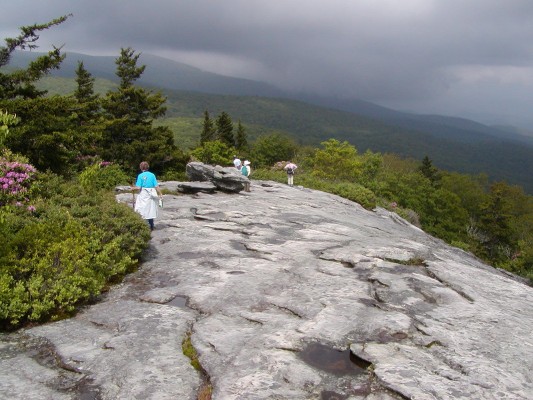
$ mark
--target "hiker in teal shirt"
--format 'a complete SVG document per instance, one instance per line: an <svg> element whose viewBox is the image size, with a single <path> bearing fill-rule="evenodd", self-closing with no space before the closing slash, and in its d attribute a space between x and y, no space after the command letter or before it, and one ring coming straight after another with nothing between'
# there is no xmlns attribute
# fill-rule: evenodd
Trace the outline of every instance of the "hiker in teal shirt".
<svg viewBox="0 0 533 400"><path fill-rule="evenodd" d="M251 164L247 159L242 166L241 169L241 174L248 178L250 178L249 177L251 173L251 169L250 164ZM244 190L248 192L250 192L250 181L248 181L244 183Z"/></svg>
<svg viewBox="0 0 533 400"><path fill-rule="evenodd" d="M154 230L154 220L158 214L158 206L160 197L162 197L162 193L159 187L156 177L153 173L148 171L149 167L148 161L141 162L139 167L142 172L138 175L135 186L131 189L140 191L135 202L135 211L141 214L142 218L147 220L151 230Z"/></svg>

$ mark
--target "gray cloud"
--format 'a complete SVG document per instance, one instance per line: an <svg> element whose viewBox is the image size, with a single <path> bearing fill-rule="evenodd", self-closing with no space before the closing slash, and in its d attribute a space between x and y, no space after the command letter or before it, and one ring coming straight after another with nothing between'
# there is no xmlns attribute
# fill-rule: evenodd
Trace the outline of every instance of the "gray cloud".
<svg viewBox="0 0 533 400"><path fill-rule="evenodd" d="M533 98L533 4L530 0L373 0L180 0L154 0L150 2L134 0L49 0L45 2L33 0L1 0L0 34L7 38L18 34L18 27L51 19L69 13L74 15L67 22L42 34L39 43L43 51L52 44L63 45L65 50L97 54L116 55L122 47L131 47L138 51L165 56L209 71L270 82L288 89L308 91L341 97L355 97L400 109L477 117L489 122L497 122L499 116L507 122L526 123Z"/></svg>

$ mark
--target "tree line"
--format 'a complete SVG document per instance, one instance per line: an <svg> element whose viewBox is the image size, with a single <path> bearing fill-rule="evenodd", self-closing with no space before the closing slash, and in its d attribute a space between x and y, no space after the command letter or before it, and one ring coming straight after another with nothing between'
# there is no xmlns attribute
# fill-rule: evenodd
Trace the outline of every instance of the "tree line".
<svg viewBox="0 0 533 400"><path fill-rule="evenodd" d="M117 88L109 91L102 98L94 93L94 78L80 61L76 72L77 88L71 96L46 96L46 92L38 90L36 84L41 77L58 68L65 57L57 47L47 54L39 57L25 69L0 73L0 109L17 116L18 123L11 126L10 133L3 142L13 152L24 154L39 170L49 170L65 176L78 172L95 160L112 160L126 171L134 172L140 160L148 160L156 170L181 162L181 155L174 143L172 131L165 127L153 127L153 120L165 114L165 98L160 94L134 85L146 67L137 65L140 54L129 48L122 48L115 62L119 84ZM22 34L15 38L6 39L6 45L0 49L0 68L7 65L12 54L17 49L33 49L41 31L64 22L70 16L64 16L47 23L22 28Z"/></svg>

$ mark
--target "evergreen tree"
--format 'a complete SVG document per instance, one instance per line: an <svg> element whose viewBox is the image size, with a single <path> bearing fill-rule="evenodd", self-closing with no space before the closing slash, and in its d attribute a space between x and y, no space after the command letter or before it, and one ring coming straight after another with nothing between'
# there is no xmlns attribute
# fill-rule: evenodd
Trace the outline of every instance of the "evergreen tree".
<svg viewBox="0 0 533 400"><path fill-rule="evenodd" d="M102 155L105 160L117 162L126 170L133 172L137 170L138 163L143 160L149 161L153 169L161 168L164 162L168 162L176 148L173 142L173 135L168 127L153 127L153 120L164 115L166 111L164 104L166 100L160 93L153 93L134 85L135 81L140 77L145 70L145 66L137 66L139 56L131 48L121 49L121 54L116 60L117 70L116 74L121 79L118 89L108 92L103 102L103 107L107 121L102 140Z"/></svg>
<svg viewBox="0 0 533 400"><path fill-rule="evenodd" d="M72 172L72 166L78 156L80 143L78 139L75 120L77 106L74 99L64 96L45 97L46 91L38 90L36 86L37 81L54 69L58 69L65 57L58 48L54 47L52 51L38 57L25 68L10 72L6 69L0 70L0 108L18 116L20 122L10 130L10 134L6 139L6 145L11 150L26 156L33 165L42 170L50 170L57 173L68 174ZM5 39L6 46L0 47L0 68L8 65L13 52L18 49L24 50L37 48L36 43L39 37L39 32L64 22L69 16L64 16L43 24L36 24L21 28L21 33L18 37Z"/></svg>
<svg viewBox="0 0 533 400"><path fill-rule="evenodd" d="M76 70L76 81L77 85L74 96L78 104L77 112L76 113L80 140L83 144L80 149L84 155L94 155L98 153L97 143L101 137L101 133L103 126L101 122L100 107L100 101L99 96L94 93L94 79L90 73L85 69L83 62L78 62L78 66Z"/></svg>
<svg viewBox="0 0 533 400"><path fill-rule="evenodd" d="M248 146L247 135L245 130L241 123L239 119L238 124L237 131L235 135L235 146L237 150L241 151L246 150Z"/></svg>
<svg viewBox="0 0 533 400"><path fill-rule="evenodd" d="M212 120L211 119L207 110L205 110L204 113L204 119L203 126L200 138L200 144L202 145L206 143L207 142L212 141L216 139L216 129Z"/></svg>
<svg viewBox="0 0 533 400"><path fill-rule="evenodd" d="M33 165L40 170L47 170L64 175L70 175L76 170L72 168L76 163L83 141L79 139L79 128L75 121L75 112L77 105L74 98L65 96L53 96L49 98L37 98L29 100L17 99L11 101L11 105L16 112L21 122L12 128L6 142L7 147L14 152L26 156Z"/></svg>
<svg viewBox="0 0 533 400"><path fill-rule="evenodd" d="M224 143L230 147L235 147L233 132L233 125L230 116L226 112L222 112L216 119L217 135L217 139Z"/></svg>
<svg viewBox="0 0 533 400"><path fill-rule="evenodd" d="M98 107L97 101L98 97L94 92L94 83L95 79L85 68L83 62L80 61L76 70L76 80L77 86L74 95L78 102L79 103L87 106L87 112L94 115Z"/></svg>
<svg viewBox="0 0 533 400"><path fill-rule="evenodd" d="M430 180L430 181L433 186L437 186L439 182L441 177L440 178L439 172L437 168L433 166L431 159L426 155L422 161L421 166L420 164L419 170L426 178Z"/></svg>
<svg viewBox="0 0 533 400"><path fill-rule="evenodd" d="M58 69L65 56L61 54L60 49L55 47L48 54L38 57L28 65L27 69L18 69L9 73L0 71L0 101L8 100L16 98L32 99L43 96L46 92L37 90L35 83L53 69ZM37 48L36 42L39 38L38 33L51 27L63 23L70 15L57 18L45 24L36 24L29 26L21 27L21 35L15 38L5 38L6 46L0 47L0 68L8 65L12 54L17 49L25 50L27 49L31 50Z"/></svg>
<svg viewBox="0 0 533 400"><path fill-rule="evenodd" d="M495 262L502 261L506 256L505 252L513 246L512 216L511 212L512 208L510 200L507 196L507 185L501 181L492 185L490 189L490 197L485 203L481 205L481 215L479 219L479 227L485 235L482 245L484 246L485 255L490 261Z"/></svg>

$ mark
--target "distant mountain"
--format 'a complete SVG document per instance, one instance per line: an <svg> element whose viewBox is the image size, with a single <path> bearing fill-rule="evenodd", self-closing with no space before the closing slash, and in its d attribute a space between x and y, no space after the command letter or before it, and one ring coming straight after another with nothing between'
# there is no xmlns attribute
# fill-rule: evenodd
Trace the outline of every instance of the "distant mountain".
<svg viewBox="0 0 533 400"><path fill-rule="evenodd" d="M191 91L206 93L248 96L258 95L268 97L287 97L287 93L271 85L251 80L228 77L204 71L194 67L160 57L142 53L139 59L139 64L148 66L139 80L140 84L167 89ZM111 80L117 82L115 56L92 56L83 54L67 52L60 70L52 71L52 76L73 78L79 61L83 61L85 69L89 71L93 76ZM13 56L10 65L24 68L32 59L43 53L16 51Z"/></svg>
<svg viewBox="0 0 533 400"><path fill-rule="evenodd" d="M140 80L140 84L168 89L227 95L271 97L300 100L312 104L349 112L378 120L392 126L415 130L434 136L468 143L482 140L487 136L533 145L533 137L522 135L515 127L491 127L468 119L438 115L424 115L400 112L359 99L342 99L297 93L292 93L262 82L225 76L204 71L188 65L157 56L142 53L139 62L147 67ZM74 77L78 61L83 61L85 67L93 76L116 81L115 70L115 56L93 56L77 53L66 53L66 58L60 70L53 71L52 75L62 77ZM33 58L42 53L18 51L14 55L11 65L24 66Z"/></svg>
<svg viewBox="0 0 533 400"><path fill-rule="evenodd" d="M337 99L290 93L264 83L218 75L159 57L142 54L139 61L147 67L139 83L147 86L159 88L168 98L168 118L200 118L206 108L213 116L223 110L249 127L253 135L273 131L283 131L297 138L301 143L315 145L329 138L346 140L355 145L361 152L367 150L396 153L403 156L421 159L427 154L438 167L449 170L475 174L485 172L494 180L502 180L523 186L528 192L533 193L533 138L522 135L513 127L491 127L471 120L437 115L422 115L400 112L365 101ZM78 60L82 60L87 70L95 77L116 81L115 70L115 57L88 56L82 54L68 53L60 71L54 71L53 76L74 78ZM16 52L10 66L24 66L39 53Z"/></svg>
<svg viewBox="0 0 533 400"><path fill-rule="evenodd" d="M518 128L507 126L492 127L468 119L462 118L438 115L428 115L400 112L361 100L351 100L327 98L321 98L314 96L301 96L301 99L314 104L350 112L379 120L390 125L418 131L455 141L466 142L475 142L486 139L487 136L526 144L533 145L533 138L521 133Z"/></svg>

